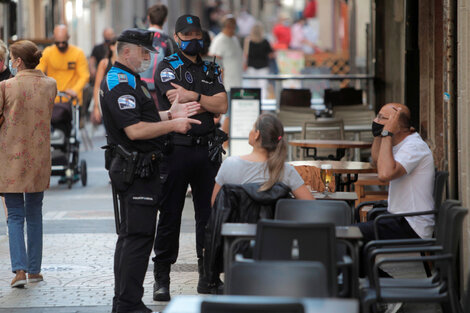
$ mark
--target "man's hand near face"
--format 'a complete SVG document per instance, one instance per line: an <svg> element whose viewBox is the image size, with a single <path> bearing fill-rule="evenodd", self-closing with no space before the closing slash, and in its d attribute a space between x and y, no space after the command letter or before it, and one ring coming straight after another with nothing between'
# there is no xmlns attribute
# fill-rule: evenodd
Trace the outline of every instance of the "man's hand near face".
<svg viewBox="0 0 470 313"><path fill-rule="evenodd" d="M400 122L399 120L402 109L400 108L397 109L393 107L393 111L390 115L388 120L387 120L385 124L384 129L385 130L392 133L392 134L396 134L399 132L400 128Z"/></svg>

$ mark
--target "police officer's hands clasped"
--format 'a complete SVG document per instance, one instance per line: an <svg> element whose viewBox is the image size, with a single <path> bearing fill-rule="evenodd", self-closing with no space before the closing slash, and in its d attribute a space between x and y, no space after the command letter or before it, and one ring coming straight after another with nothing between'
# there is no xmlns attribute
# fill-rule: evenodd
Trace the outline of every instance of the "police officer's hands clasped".
<svg viewBox="0 0 470 313"><path fill-rule="evenodd" d="M200 110L200 105L199 103L194 101L185 103L180 102L179 99L179 95L177 94L175 99L172 103L172 105L170 109L171 114L173 118L183 118L192 116L198 113L199 108Z"/></svg>
<svg viewBox="0 0 470 313"><path fill-rule="evenodd" d="M175 101L177 94L179 97L179 101L180 101L184 103L186 102L193 101L197 98L198 94L196 92L188 90L181 86L177 84L171 83L171 84L175 89L168 90L166 94L170 102L172 103Z"/></svg>

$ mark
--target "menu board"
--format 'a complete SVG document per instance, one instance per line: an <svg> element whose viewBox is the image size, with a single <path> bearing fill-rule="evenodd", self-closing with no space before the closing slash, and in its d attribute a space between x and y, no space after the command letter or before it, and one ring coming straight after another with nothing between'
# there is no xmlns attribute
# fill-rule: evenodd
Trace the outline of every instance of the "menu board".
<svg viewBox="0 0 470 313"><path fill-rule="evenodd" d="M248 141L249 133L253 126L261 111L261 89L257 88L231 88L231 95L230 99L231 103L230 108L230 122L229 137L230 135L229 149L230 155L242 155L251 152L251 146L249 146Z"/></svg>

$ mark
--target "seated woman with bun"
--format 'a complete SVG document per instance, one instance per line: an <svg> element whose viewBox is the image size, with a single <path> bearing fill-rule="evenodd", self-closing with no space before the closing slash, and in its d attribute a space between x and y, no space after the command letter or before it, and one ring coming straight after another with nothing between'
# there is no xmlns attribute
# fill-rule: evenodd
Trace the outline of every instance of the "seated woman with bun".
<svg viewBox="0 0 470 313"><path fill-rule="evenodd" d="M216 181L212 196L212 203L213 205L220 188L225 184L234 184L261 183L260 191L269 190L275 183L280 182L288 186L296 199L313 200L315 199L294 167L285 162L287 155L287 143L284 137L284 131L283 126L279 119L272 114L261 114L256 121L249 135L249 144L254 148L250 154L242 156L232 156L226 159L222 164L216 177Z"/></svg>

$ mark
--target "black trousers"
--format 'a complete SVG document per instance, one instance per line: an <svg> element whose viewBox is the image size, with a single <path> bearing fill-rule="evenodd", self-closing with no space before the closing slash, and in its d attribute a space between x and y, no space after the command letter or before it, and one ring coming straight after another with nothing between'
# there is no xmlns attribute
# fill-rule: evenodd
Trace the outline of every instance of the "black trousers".
<svg viewBox="0 0 470 313"><path fill-rule="evenodd" d="M196 250L198 259L203 256L204 237L205 227L211 212L211 205L210 203L216 176L219 166L208 159L208 147L204 145L185 146L175 145L171 154L165 157L161 165L162 189L162 199L154 248L155 252L154 262L169 263L173 264L177 261L179 246L179 240L181 220L188 183L191 187L195 212L196 226Z"/></svg>
<svg viewBox="0 0 470 313"><path fill-rule="evenodd" d="M156 220L159 203L158 193L160 189L160 180L158 170L152 177L145 179L136 178L131 186L126 190L118 192L120 197L120 228L114 256L115 294L113 300L113 312L119 313L140 310L144 311L148 310L142 301L143 291L144 293L143 283L148 266L154 240Z"/></svg>
<svg viewBox="0 0 470 313"><path fill-rule="evenodd" d="M404 217L394 217L379 220L377 227L378 227L378 231L379 239L383 240L392 239L401 239L420 238L412 228ZM363 246L365 246L369 241L376 240L374 230L374 221L367 221L369 222L360 223L356 224L360 229L363 235ZM362 257L362 261L360 263L360 276L363 277L366 275L367 269L366 259L367 255L363 252L361 253ZM382 277L389 277L391 276L379 268L379 275Z"/></svg>

